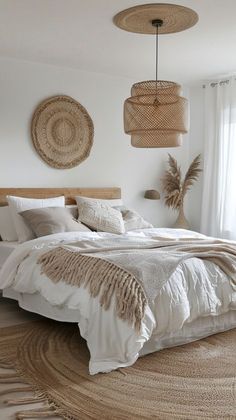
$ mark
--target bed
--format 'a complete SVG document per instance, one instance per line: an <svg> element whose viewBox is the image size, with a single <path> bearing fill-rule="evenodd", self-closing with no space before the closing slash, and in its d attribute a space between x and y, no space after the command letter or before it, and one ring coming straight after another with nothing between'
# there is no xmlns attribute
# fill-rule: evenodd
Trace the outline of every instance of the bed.
<svg viewBox="0 0 236 420"><path fill-rule="evenodd" d="M3 267L0 273L0 287L3 291L3 296L16 300L23 309L63 322L73 322L78 323L81 336L85 338L90 352L89 373L94 374L132 365L140 357L161 349L187 343L215 333L231 329L236 327L236 290L229 280L229 276L217 265L210 261L200 259L194 256L181 262L159 290L157 296L146 305L141 324L139 329L117 316L116 303L113 295L109 308L102 307L98 296L93 298L86 287L80 287L60 281L55 283L43 272L37 262L40 255L44 255L46 251L56 249L61 246L69 247L83 243L94 244L110 241L121 244L121 240L126 244L152 243L154 237L163 240L194 240L207 241L206 236L193 232L179 229L147 228L127 232L121 235L101 232L74 232L60 233L31 240L20 245L1 243L0 251ZM74 204L73 196L78 195L103 199L120 199L120 188L97 189L0 189L0 203L5 204L5 195L15 195L38 198L65 195L67 204Z"/></svg>
<svg viewBox="0 0 236 420"><path fill-rule="evenodd" d="M18 244L18 242L16 241L10 241L12 242L4 241L0 241L0 270L4 263L17 246Z"/></svg>

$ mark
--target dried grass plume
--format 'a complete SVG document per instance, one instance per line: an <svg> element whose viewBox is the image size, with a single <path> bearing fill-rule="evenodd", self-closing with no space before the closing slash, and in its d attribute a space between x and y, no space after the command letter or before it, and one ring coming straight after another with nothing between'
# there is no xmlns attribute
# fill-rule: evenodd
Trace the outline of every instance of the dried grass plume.
<svg viewBox="0 0 236 420"><path fill-rule="evenodd" d="M198 180L199 175L202 170L200 167L200 154L195 158L189 167L186 173L184 180L182 182L182 177L181 170L176 161L169 153L168 156L169 169L167 169L162 180L163 190L165 194L165 204L169 207L175 209L179 209L183 202L184 198L186 194L190 189L194 182Z"/></svg>

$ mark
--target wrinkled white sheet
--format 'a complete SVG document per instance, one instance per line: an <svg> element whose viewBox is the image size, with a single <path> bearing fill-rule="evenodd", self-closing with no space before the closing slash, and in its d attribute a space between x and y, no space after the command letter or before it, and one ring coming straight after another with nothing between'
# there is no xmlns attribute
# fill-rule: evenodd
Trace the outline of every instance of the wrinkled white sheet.
<svg viewBox="0 0 236 420"><path fill-rule="evenodd" d="M4 241L0 241L0 269L9 256L18 245L18 242L12 242Z"/></svg>
<svg viewBox="0 0 236 420"><path fill-rule="evenodd" d="M118 318L113 303L108 311L103 310L100 306L98 299L91 298L86 289L71 286L61 282L56 285L45 276L40 274L40 266L35 263L40 253L60 244L91 238L97 240L111 234L90 232L82 233L77 232L52 235L30 241L21 245L13 252L4 265L0 273L0 289L10 288L19 293L40 294L50 305L78 311L78 322L81 334L86 339L91 356L89 366L90 375L100 372L108 372L114 369L131 365L136 361L140 354L145 354L161 348L160 342L163 337L176 335L188 325L205 317L219 317L232 311L236 310L236 293L232 288L226 275L216 266L210 262L192 258L181 264L167 282L156 299L147 307L140 334L137 334L133 328ZM148 237L154 236L175 237L205 237L197 233L183 230L165 229L156 229L152 228L128 233L123 236ZM147 345L152 341L152 346Z"/></svg>

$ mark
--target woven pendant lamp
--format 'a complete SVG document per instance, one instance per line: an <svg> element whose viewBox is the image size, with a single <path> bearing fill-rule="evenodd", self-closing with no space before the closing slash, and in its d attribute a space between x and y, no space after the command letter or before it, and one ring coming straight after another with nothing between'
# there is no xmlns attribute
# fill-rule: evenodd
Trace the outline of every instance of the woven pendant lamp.
<svg viewBox="0 0 236 420"><path fill-rule="evenodd" d="M132 32L150 34L156 34L156 76L155 80L143 81L134 84L131 89L131 96L125 100L124 107L124 131L131 136L131 143L133 147L146 148L175 147L182 145L182 135L188 132L189 121L188 114L188 104L187 99L181 96L181 86L175 82L158 80L158 40L159 34L178 32L186 29L194 25L198 20L198 15L191 9L182 6L167 4L155 3L145 5L137 6L127 9L117 14L114 18L114 23L120 28Z"/></svg>

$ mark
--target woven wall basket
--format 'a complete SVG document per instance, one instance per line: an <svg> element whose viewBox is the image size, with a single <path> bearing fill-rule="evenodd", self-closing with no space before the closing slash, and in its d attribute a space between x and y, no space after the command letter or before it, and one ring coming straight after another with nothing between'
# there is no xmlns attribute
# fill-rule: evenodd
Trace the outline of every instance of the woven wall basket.
<svg viewBox="0 0 236 420"><path fill-rule="evenodd" d="M62 95L64 96L55 96L47 99L40 104L35 111L32 120L31 128L32 140L35 148L38 153L45 162L52 167L62 169L71 168L76 166L88 157L93 143L93 139L94 129L92 120L85 108L71 97Z"/></svg>

